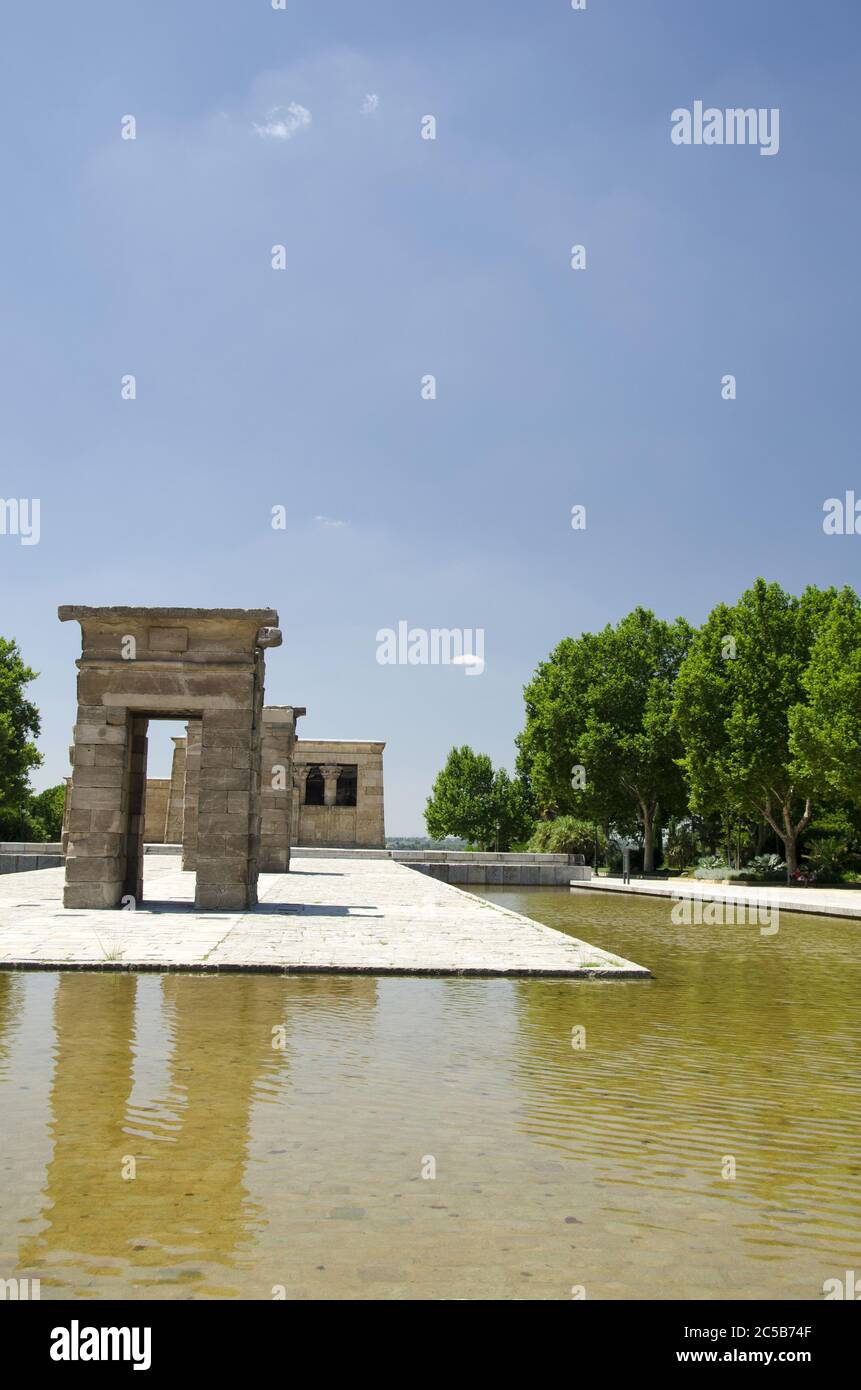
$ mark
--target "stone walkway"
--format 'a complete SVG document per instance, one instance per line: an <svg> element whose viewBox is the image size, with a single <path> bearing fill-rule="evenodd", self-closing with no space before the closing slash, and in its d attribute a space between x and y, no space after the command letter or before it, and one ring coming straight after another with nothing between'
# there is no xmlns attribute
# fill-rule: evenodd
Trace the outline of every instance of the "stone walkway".
<svg viewBox="0 0 861 1390"><path fill-rule="evenodd" d="M781 911L856 919L861 918L861 891L852 889L785 886L781 885L756 885L730 884L684 878L656 881L634 879L628 886L619 878L611 879L598 875L587 882L571 882L571 891L587 890L614 893L676 898L681 896L717 902L728 902L776 907Z"/></svg>
<svg viewBox="0 0 861 1390"><path fill-rule="evenodd" d="M0 877L0 968L85 968L89 969L323 971L344 973L649 978L648 970L389 860L293 859L289 875L260 875L258 907L249 913L221 913L193 908L194 875L182 872L177 856L146 856L145 903L136 912L62 909L62 869L49 869Z"/></svg>

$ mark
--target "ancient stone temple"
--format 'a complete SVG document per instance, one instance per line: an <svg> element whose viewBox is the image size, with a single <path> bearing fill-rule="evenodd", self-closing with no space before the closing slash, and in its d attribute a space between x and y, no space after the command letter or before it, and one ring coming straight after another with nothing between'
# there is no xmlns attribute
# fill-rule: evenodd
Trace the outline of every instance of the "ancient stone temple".
<svg viewBox="0 0 861 1390"><path fill-rule="evenodd" d="M291 841L294 846L381 848L385 846L383 768L384 742L297 739L293 756L293 774L294 790Z"/></svg>
<svg viewBox="0 0 861 1390"><path fill-rule="evenodd" d="M78 662L78 714L74 733L72 778L68 802L64 904L68 907L111 908L142 897L145 826L147 730L151 719L190 720L184 772L183 840L194 829L190 864L196 871L195 905L202 908L244 909L256 903L262 806L261 781L265 648L281 644L277 613L273 609L113 608L60 607L59 620L80 622L83 654Z"/></svg>
<svg viewBox="0 0 861 1390"><path fill-rule="evenodd" d="M307 711L302 707L264 706L261 747L261 812L260 871L277 873L289 871L291 847L383 848L385 844L383 769L384 742L296 739L296 723ZM147 780L145 832L146 843L182 845L183 868L194 869L196 852L197 774L200 752L198 721L189 722L187 738L174 738L172 778Z"/></svg>

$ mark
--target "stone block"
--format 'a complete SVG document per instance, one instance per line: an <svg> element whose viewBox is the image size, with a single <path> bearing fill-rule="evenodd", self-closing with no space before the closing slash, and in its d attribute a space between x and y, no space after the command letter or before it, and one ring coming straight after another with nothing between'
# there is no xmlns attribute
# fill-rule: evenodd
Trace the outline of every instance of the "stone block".
<svg viewBox="0 0 861 1390"><path fill-rule="evenodd" d="M253 739L251 732L238 727L234 728L212 727L210 723L212 716L208 716L204 723L201 744L208 751L212 749L233 750L237 748L243 748L252 749Z"/></svg>
<svg viewBox="0 0 861 1390"><path fill-rule="evenodd" d="M150 653L174 653L185 652L188 648L188 629L184 627L165 627L153 626L148 629L147 642Z"/></svg>
<svg viewBox="0 0 861 1390"><path fill-rule="evenodd" d="M247 856L249 849L249 833L247 828L242 832L226 832L222 838L222 847L226 856Z"/></svg>
<svg viewBox="0 0 861 1390"><path fill-rule="evenodd" d="M198 884L204 883L211 885L248 884L250 876L249 867L245 855L239 854L210 857L199 847L198 851L197 866Z"/></svg>
<svg viewBox="0 0 861 1390"><path fill-rule="evenodd" d="M289 849L270 847L265 852L265 860L261 851L261 872L282 873L289 871L290 854Z"/></svg>
<svg viewBox="0 0 861 1390"><path fill-rule="evenodd" d="M74 734L76 747L85 744L113 743L126 745L127 733L125 722L121 726L105 724L101 725L94 724L74 725Z"/></svg>
<svg viewBox="0 0 861 1390"><path fill-rule="evenodd" d="M247 734L253 723L254 709L248 706L231 709L206 709L204 724L204 734L211 730L217 730L223 732L235 732L241 735Z"/></svg>
<svg viewBox="0 0 861 1390"><path fill-rule="evenodd" d="M82 748L82 752L91 752L93 761L89 764L98 767L124 767L127 755L126 747L120 744L108 743L94 746L90 749Z"/></svg>
<svg viewBox="0 0 861 1390"><path fill-rule="evenodd" d="M250 894L246 885L222 885L211 883L201 883L198 875L195 897L195 907L207 910L242 911L256 903L256 894Z"/></svg>
<svg viewBox="0 0 861 1390"><path fill-rule="evenodd" d="M65 908L92 909L110 909L119 906L123 891L123 882L117 879L110 882L94 883L72 883L67 878L63 894L63 904Z"/></svg>
<svg viewBox="0 0 861 1390"><path fill-rule="evenodd" d="M216 770L231 770L233 766L233 747L214 748L209 746L205 746L201 761L201 773L210 773Z"/></svg>
<svg viewBox="0 0 861 1390"><path fill-rule="evenodd" d="M204 760L201 765L199 777L199 790L220 788L229 791L247 791L249 787L250 772L246 770L227 768L209 768Z"/></svg>
<svg viewBox="0 0 861 1390"><path fill-rule="evenodd" d="M116 722L109 719L110 710L102 704L90 704L78 703L76 722L80 725L103 725L110 722Z"/></svg>
<svg viewBox="0 0 861 1390"><path fill-rule="evenodd" d="M83 836L70 831L67 848L67 855L71 859L81 856L82 852L87 856L108 857L119 857L125 853L125 837L117 832L89 832Z"/></svg>
<svg viewBox="0 0 861 1390"><path fill-rule="evenodd" d="M77 765L75 770L73 784L73 794L85 788L121 788L123 772L121 768L106 768L95 766L90 767Z"/></svg>
<svg viewBox="0 0 861 1390"><path fill-rule="evenodd" d="M77 787L73 781L70 806L72 810L121 810L123 801L122 787Z"/></svg>
<svg viewBox="0 0 861 1390"><path fill-rule="evenodd" d="M121 876L122 862L117 855L101 856L88 854L83 857L69 854L66 859L66 871L65 875L67 884L84 883L101 883L106 884L114 882Z"/></svg>

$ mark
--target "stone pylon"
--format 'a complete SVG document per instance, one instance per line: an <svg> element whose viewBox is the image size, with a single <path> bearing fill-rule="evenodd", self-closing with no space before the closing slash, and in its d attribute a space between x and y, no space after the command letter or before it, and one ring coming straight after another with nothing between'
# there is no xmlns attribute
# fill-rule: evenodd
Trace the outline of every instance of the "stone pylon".
<svg viewBox="0 0 861 1390"><path fill-rule="evenodd" d="M260 777L265 648L281 644L277 613L270 609L110 608L64 606L58 611L61 621L79 621L82 633L82 654L78 664L78 716L74 734L74 759L69 808L64 903L67 907L104 908L136 905L142 898L143 830L145 809L147 732L150 719L189 719L200 726L200 763L198 777L195 905L239 911L256 903L261 814Z"/></svg>
<svg viewBox="0 0 861 1390"><path fill-rule="evenodd" d="M260 869L264 872L282 873L289 871L292 814L293 810L293 755L296 739L296 719L306 711L288 706L266 706L263 711L263 724L261 770L261 795L262 811Z"/></svg>
<svg viewBox="0 0 861 1390"><path fill-rule="evenodd" d="M183 838L184 802L187 737L176 737L171 738L174 745L164 840L165 844L182 844Z"/></svg>

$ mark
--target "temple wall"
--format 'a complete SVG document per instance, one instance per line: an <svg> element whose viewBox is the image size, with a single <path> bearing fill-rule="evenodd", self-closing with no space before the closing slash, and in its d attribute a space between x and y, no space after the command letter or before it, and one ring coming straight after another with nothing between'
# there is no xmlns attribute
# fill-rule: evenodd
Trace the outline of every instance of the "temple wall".
<svg viewBox="0 0 861 1390"><path fill-rule="evenodd" d="M385 846L383 756L384 742L297 739L294 751L294 806L292 840L294 846L308 846L381 848ZM344 766L357 768L356 806L335 805L332 789L335 770ZM322 770L326 787L325 805L307 805L307 775L313 766Z"/></svg>
<svg viewBox="0 0 861 1390"><path fill-rule="evenodd" d="M144 839L146 843L164 843L170 787L170 779L147 779L144 824Z"/></svg>

